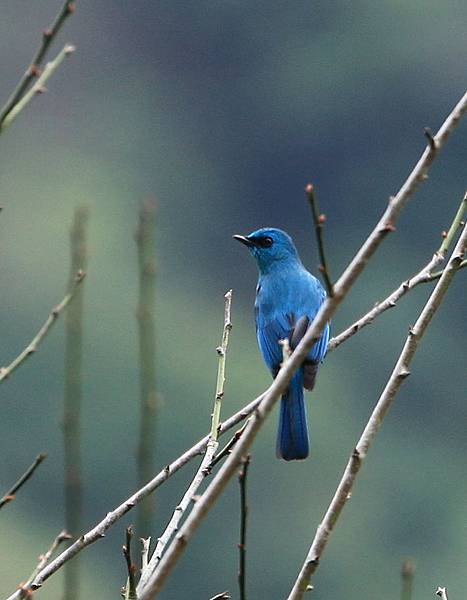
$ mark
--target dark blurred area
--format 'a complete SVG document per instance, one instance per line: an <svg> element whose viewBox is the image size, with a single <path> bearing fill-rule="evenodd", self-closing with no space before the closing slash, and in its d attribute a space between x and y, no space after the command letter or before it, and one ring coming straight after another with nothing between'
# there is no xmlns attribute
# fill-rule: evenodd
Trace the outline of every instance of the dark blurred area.
<svg viewBox="0 0 467 600"><path fill-rule="evenodd" d="M1 183L1 364L7 364L21 351L63 295L69 269L69 230L75 206L90 206L88 278L85 283L84 398L82 411L85 520L89 528L135 489L139 401L136 309L138 280L134 234L140 202L157 199L157 374L162 403L157 434L157 463L161 468L209 430L225 290L234 288L233 321L223 416L228 416L263 390L270 380L256 346L252 308L256 278L255 264L230 237L267 225L281 227L293 235L305 263L316 274L318 259L304 185L312 180L327 218L325 238L332 277L337 278L424 150L424 126L436 131L465 90L467 4L459 0L396 2L250 2L80 1L49 54L53 57L67 41L78 49L48 82L48 93L36 98L1 137L0 179ZM315 600L398 597L402 559L411 555L417 565L414 599L430 596L437 585L447 585L452 598L464 597L467 589L466 348L466 273L457 276L416 357L409 380L404 385L369 456L313 582ZM289 465L274 458L276 414L272 416L254 445L249 477L248 590L249 598L283 598L288 593L353 447L397 359L409 326L413 323L431 288L422 286L327 358L309 401L312 458ZM41 450L50 456L0 518L2 594L9 595L26 578L63 524L63 326L59 322L36 355L2 385L2 463L0 479L4 492ZM464 193L467 158L467 123L463 122L438 157L428 179L403 212L396 231L386 241L333 320L335 334L427 262L438 247ZM239 486L234 480L195 538L160 597L166 600L187 597L205 600L228 588L236 598ZM54 0L25 3L4 0L0 25L1 103L6 100L30 60L42 33L61 5ZM125 527L136 519L130 512L103 540L82 553L83 598L97 591L101 598L116 598L127 576L121 552ZM155 493L158 537L194 472L195 462ZM37 597L62 598L61 575L55 575Z"/></svg>

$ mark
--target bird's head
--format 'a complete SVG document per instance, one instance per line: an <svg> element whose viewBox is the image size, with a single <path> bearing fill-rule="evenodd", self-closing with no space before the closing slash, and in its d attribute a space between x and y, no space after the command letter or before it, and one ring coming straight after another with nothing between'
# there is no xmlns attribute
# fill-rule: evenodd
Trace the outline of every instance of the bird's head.
<svg viewBox="0 0 467 600"><path fill-rule="evenodd" d="M299 261L298 253L290 236L285 232L279 229L273 228L262 228L253 232L246 236L238 235L232 237L247 246L250 252L256 260L259 268L262 273L266 272L273 266L286 261Z"/></svg>

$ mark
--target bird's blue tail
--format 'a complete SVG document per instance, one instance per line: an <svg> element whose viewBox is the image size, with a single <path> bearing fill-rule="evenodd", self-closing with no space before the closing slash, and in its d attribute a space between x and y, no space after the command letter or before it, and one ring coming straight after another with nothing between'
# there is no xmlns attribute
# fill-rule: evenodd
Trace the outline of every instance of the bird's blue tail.
<svg viewBox="0 0 467 600"><path fill-rule="evenodd" d="M309 453L309 443L307 423L306 408L304 403L303 384L303 367L294 376L286 393L282 396L281 401L280 414L276 453L278 457L287 460L296 460L305 459Z"/></svg>

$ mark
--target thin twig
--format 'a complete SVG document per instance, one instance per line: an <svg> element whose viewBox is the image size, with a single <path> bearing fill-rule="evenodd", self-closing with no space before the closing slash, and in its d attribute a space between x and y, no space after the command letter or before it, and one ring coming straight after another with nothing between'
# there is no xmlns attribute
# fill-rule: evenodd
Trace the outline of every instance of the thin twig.
<svg viewBox="0 0 467 600"><path fill-rule="evenodd" d="M84 290L82 286L77 292L70 305L65 318L65 354L64 358L65 376L63 407L64 480L65 504L65 524L68 531L75 537L82 531L82 485L81 462L81 425L83 337ZM79 207L75 210L70 232L70 289L74 287L73 274L87 268L87 230L89 211L86 207ZM76 600L79 596L79 585L80 581L79 560L65 567L65 579L64 583L67 600Z"/></svg>
<svg viewBox="0 0 467 600"><path fill-rule="evenodd" d="M9 126L31 101L39 94L41 94L46 91L45 85L48 80L60 66L64 59L75 51L75 47L69 44L67 44L61 51L53 61L47 63L41 75L35 83L20 99L11 109L1 122L0 127L0 133Z"/></svg>
<svg viewBox="0 0 467 600"><path fill-rule="evenodd" d="M198 469L191 483L174 511L166 528L159 538L154 552L146 569L142 570L137 590L143 589L149 579L157 569L167 545L178 530L180 522L188 508L196 496L196 492L206 476L210 474L212 462L219 445L218 441L221 403L224 395L225 377L225 363L230 331L232 327L231 318L232 289L224 295L224 322L221 345L216 350L218 357L218 365L214 403L212 418L210 439L207 445L206 452Z"/></svg>
<svg viewBox="0 0 467 600"><path fill-rule="evenodd" d="M435 138L435 144L428 146L395 197L390 199L388 206L377 224L334 286L334 296L326 298L306 333L290 357L281 368L273 382L266 392L252 419L227 459L183 524L174 541L161 560L158 570L139 594L140 600L151 600L160 590L200 524L219 497L226 485L234 475L242 457L248 450L273 407L288 386L296 370L301 366L313 344L318 340L324 328L367 264L388 233L395 230L395 223L401 211L420 183L427 178L427 172L435 157L467 109L467 91L442 125ZM437 285L444 279L442 275Z"/></svg>
<svg viewBox="0 0 467 600"><path fill-rule="evenodd" d="M136 589L136 583L135 578L137 569L136 565L132 562L131 555L131 543L133 535L133 529L131 525L126 528L125 536L126 534L126 540L125 544L122 549L123 553L126 563L128 576L127 581L125 588L124 587L125 592L124 596L125 600L137 600Z"/></svg>
<svg viewBox="0 0 467 600"><path fill-rule="evenodd" d="M410 374L409 368L420 342L430 323L436 311L439 307L450 284L467 249L467 224L466 224L446 267L420 314L414 326L410 329L402 351L383 391L350 458L330 504L317 530L303 565L287 600L301 600L309 584L311 578L318 568L319 562L346 502L350 497L355 480L365 458L375 439L377 434L394 398L398 392L402 384Z"/></svg>
<svg viewBox="0 0 467 600"><path fill-rule="evenodd" d="M319 269L323 276L328 296L332 297L334 293L333 286L330 276L325 254L323 236L324 223L326 222L326 216L320 212L313 185L310 182L305 189L312 213L314 223L317 242L320 259Z"/></svg>
<svg viewBox="0 0 467 600"><path fill-rule="evenodd" d="M141 570L143 570L147 568L149 557L150 545L151 541L151 537L147 537L149 538L140 538L141 544L142 544L141 557Z"/></svg>
<svg viewBox="0 0 467 600"><path fill-rule="evenodd" d="M431 282L437 280L442 275L442 270L437 272L433 273L433 269L439 266L444 260L448 249L454 240L463 222L467 209L467 191L462 200L448 231L444 232L442 244L430 260L419 272L403 282L384 300L376 304L372 309L346 329L329 341L328 352L335 350L338 346L366 326L372 323L376 317L387 310L396 306L397 301L417 286L423 283ZM467 265L467 260L463 260L459 266L459 269Z"/></svg>
<svg viewBox="0 0 467 600"><path fill-rule="evenodd" d="M38 347L49 332L50 329L60 315L69 304L77 290L79 285L83 280L85 276L84 271L78 271L75 277L73 286L63 299L51 312L44 324L36 335L26 348L6 367L0 368L0 383L9 377L15 369L16 369L28 358L37 351Z"/></svg>
<svg viewBox="0 0 467 600"><path fill-rule="evenodd" d="M415 569L415 564L411 559L407 559L403 561L401 569L401 600L412 600L413 584Z"/></svg>
<svg viewBox="0 0 467 600"><path fill-rule="evenodd" d="M232 328L231 315L232 289L225 294L224 317L224 324L221 345L216 349L219 358L216 385L216 389L211 427L211 438L216 441L218 440L220 417L220 412L224 393L225 379L225 369L226 355L230 332Z"/></svg>
<svg viewBox="0 0 467 600"><path fill-rule="evenodd" d="M139 292L138 307L136 313L138 328L139 357L140 403L140 419L139 444L137 457L138 477L138 486L142 486L152 478L155 469L156 428L157 414L156 369L155 326L154 321L156 264L155 253L155 223L156 203L148 201L142 205L139 216L139 222L135 237L137 246L139 279ZM152 530L152 522L154 514L154 499L149 499L140 504L138 511L137 531L139 535L148 535Z"/></svg>
<svg viewBox="0 0 467 600"><path fill-rule="evenodd" d="M195 458L204 453L210 438L209 433L163 469L149 482L142 488L137 491L110 512L90 530L75 541L70 547L65 550L44 569L38 575L33 584L34 589L40 588L46 580L87 547L96 542L105 538L105 533L117 522L146 497L157 489L171 477ZM236 426L247 417L252 414L264 397L263 393L226 420L219 426L219 436ZM19 598L16 591L7 600L14 600Z"/></svg>
<svg viewBox="0 0 467 600"><path fill-rule="evenodd" d="M40 555L38 564L33 571L27 581L19 586L19 598L29 598L32 592L31 585L38 573L47 565L56 549L65 541L71 539L71 535L66 530L62 530L56 537L50 547L44 555Z"/></svg>
<svg viewBox="0 0 467 600"><path fill-rule="evenodd" d="M246 600L246 542L247 520L248 509L247 500L247 478L251 457L248 455L242 459L241 468L239 473L240 495L240 502L241 506L240 515L240 532L239 553L239 570L238 574L239 592L240 600Z"/></svg>
<svg viewBox="0 0 467 600"><path fill-rule="evenodd" d="M210 465L210 470L221 460L230 454L233 447L238 440L241 436L247 425L249 421L249 417L244 423L241 428L237 431L222 449L216 455L213 459Z"/></svg>
<svg viewBox="0 0 467 600"><path fill-rule="evenodd" d="M38 574L33 585L37 589L66 563L88 546L104 537L106 531L144 498L151 493L189 462L204 451L210 438L208 434L167 466L142 488L138 490L113 510L107 513L105 517L67 549ZM340 292L357 277L365 262L376 249L380 242L376 232L381 225L387 226L387 218L396 218L421 181L426 179L427 171L439 151L444 145L467 109L467 92L450 113L437 134L436 151L426 148L418 162L396 196L391 201L376 229L369 237L347 270ZM320 311L319 321L315 319L314 323L285 366L270 387L255 399L220 425L219 430L220 435L229 430L255 411L264 400L270 398L277 399L288 384L294 373L308 353L308 349L319 336L318 331L324 328L330 315L337 307L334 297L330 308L331 299L326 300ZM233 460L234 466L231 474L232 464L228 465L228 476L232 476L239 461L247 449L243 446ZM15 600L19 597L16 591L6 600ZM249 438L245 446L252 444ZM200 518L199 513L196 518Z"/></svg>
<svg viewBox="0 0 467 600"><path fill-rule="evenodd" d="M442 587L438 586L435 592L436 595L442 598L440 599L442 600L448 600L447 589L446 587Z"/></svg>
<svg viewBox="0 0 467 600"><path fill-rule="evenodd" d="M41 73L40 69L50 46L68 17L75 12L75 2L67 0L59 11L50 27L43 31L41 42L29 66L12 94L0 112L0 130L7 116L23 96L33 82Z"/></svg>
<svg viewBox="0 0 467 600"><path fill-rule="evenodd" d="M34 462L9 490L0 500L0 510L4 506L10 502L15 499L17 491L30 479L33 474L40 464L44 461L47 456L47 453L40 453L36 458Z"/></svg>
<svg viewBox="0 0 467 600"><path fill-rule="evenodd" d="M231 595L228 591L224 591L224 592L217 594L209 600L229 600L231 599Z"/></svg>

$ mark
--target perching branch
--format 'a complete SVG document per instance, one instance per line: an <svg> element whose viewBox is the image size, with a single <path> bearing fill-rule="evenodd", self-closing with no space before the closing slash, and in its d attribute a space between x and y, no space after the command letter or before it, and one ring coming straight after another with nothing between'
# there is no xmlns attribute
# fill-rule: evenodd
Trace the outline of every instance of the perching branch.
<svg viewBox="0 0 467 600"><path fill-rule="evenodd" d="M430 261L416 274L403 282L384 300L378 303L367 313L338 335L331 339L328 346L328 352L335 350L338 346L366 326L372 323L376 317L387 310L396 306L397 301L413 289L420 284L435 281L441 276L443 271L433 272L444 260L448 249L454 240L463 222L467 209L467 192L466 192L448 231L443 233L443 242ZM467 260L463 260L459 266L459 269L467 265Z"/></svg>
<svg viewBox="0 0 467 600"><path fill-rule="evenodd" d="M265 399L274 402L281 394L306 355L330 316L334 313L340 300L364 267L365 261L369 259L380 243L386 232L391 231L391 219L395 220L410 196L412 195L420 182L426 179L427 172L436 155L446 142L467 109L467 92L460 100L451 112L436 135L435 149L427 147L416 165L396 196L392 198L383 216L350 265L339 282L337 298L327 299L318 314L316 319L304 338L269 389L220 425L219 435L231 429L257 409ZM203 452L210 438L206 436L185 452L159 473L147 484L110 512L92 529L82 536L38 574L33 584L37 590L45 581L82 550L103 537L108 529L145 497L159 487L172 475L194 458ZM228 479L232 476L239 461L252 442L251 435L237 454L232 453L227 461L233 459L224 471L219 472L218 477L222 476L222 488L227 473ZM250 428L258 427L258 418L254 418L237 443L240 443ZM203 505L193 517L198 521L206 509ZM18 592L14 592L7 600L14 600L18 598ZM212 502L213 494L212 488L207 501ZM216 481L215 495L221 491ZM264 409L256 415L264 414Z"/></svg>
<svg viewBox="0 0 467 600"><path fill-rule="evenodd" d="M174 541L161 560L157 571L140 594L140 600L151 600L160 590L200 524L219 497L223 490L234 474L242 458L246 453L275 404L287 388L296 370L301 366L313 344L318 340L324 328L350 289L388 233L394 231L397 218L410 197L414 193L420 182L427 178L427 172L435 157L467 109L467 91L442 125L435 138L435 143L428 146L395 197L390 198L389 204L378 223L334 286L334 295L326 298L306 333L288 360L282 366L273 382L266 392L252 419L227 459L183 524ZM437 285L443 280L442 276Z"/></svg>
<svg viewBox="0 0 467 600"><path fill-rule="evenodd" d="M53 61L47 63L42 73L38 79L18 101L5 116L0 123L0 133L10 125L21 112L36 96L45 92L46 91L45 84L61 64L63 60L75 51L75 47L67 43L61 51Z"/></svg>
<svg viewBox="0 0 467 600"><path fill-rule="evenodd" d="M155 471L156 424L157 417L156 366L155 331L154 317L156 264L155 253L155 219L156 207L154 202L146 202L141 208L139 216L139 222L135 237L137 246L139 279L139 293L138 306L136 314L138 327L139 358L140 404L140 419L139 444L137 457L138 479L138 487L142 486L151 479ZM154 498L141 503L138 510L137 531L139 535L149 535L152 529L152 522L154 511Z"/></svg>
<svg viewBox="0 0 467 600"><path fill-rule="evenodd" d="M230 331L232 327L231 314L232 289L225 294L224 317L224 322L221 345L216 349L218 356L218 367L210 438L201 464L196 473L194 478L176 508L165 530L159 538L154 552L146 569L142 570L141 577L137 589L138 593L146 585L148 580L157 569L167 545L178 530L180 522L196 495L198 489L205 478L211 471L211 466L219 445L218 436L221 406L224 393L225 377L225 363Z"/></svg>
<svg viewBox="0 0 467 600"><path fill-rule="evenodd" d="M72 286L64 298L52 311L42 327L30 343L7 367L0 368L0 383L10 376L12 372L16 369L28 358L37 351L38 347L49 332L50 329L60 315L69 304L85 276L84 271L79 270L76 275Z"/></svg>
<svg viewBox="0 0 467 600"><path fill-rule="evenodd" d="M411 559L407 559L403 561L401 569L401 600L412 600L413 584L415 569L415 564Z"/></svg>
<svg viewBox="0 0 467 600"><path fill-rule="evenodd" d="M405 344L389 379L381 395L349 460L335 493L322 521L318 527L315 536L300 572L289 595L287 600L301 600L313 575L317 569L322 555L346 502L350 497L355 480L365 458L375 439L377 434L394 398L405 380L410 374L409 368L420 342L434 315L437 311L467 249L467 223L466 223L449 261L434 289L421 312L414 326L410 328Z"/></svg>
<svg viewBox="0 0 467 600"><path fill-rule="evenodd" d="M0 112L0 132L4 125L4 122L9 114L22 98L35 79L40 76L42 64L52 43L56 37L67 18L75 12L75 2L66 0L61 9L56 16L51 26L43 32L41 42L29 66L12 94Z"/></svg>
<svg viewBox="0 0 467 600"><path fill-rule="evenodd" d="M42 453L38 455L33 463L27 470L0 500L0 510L4 506L10 502L15 499L17 491L30 479L35 471L38 467L47 457L47 453Z"/></svg>
<svg viewBox="0 0 467 600"><path fill-rule="evenodd" d="M248 510L247 501L247 490L246 486L247 480L248 470L250 463L251 457L248 455L242 459L241 468L238 476L240 487L240 502L241 506L240 515L240 530L239 553L239 570L238 574L239 592L240 600L246 600L246 541L247 519Z"/></svg>
<svg viewBox="0 0 467 600"><path fill-rule="evenodd" d="M326 221L326 216L320 213L318 203L314 191L314 186L310 182L305 189L312 212L320 260L319 269L323 276L325 283L328 296L333 296L334 292L332 282L330 278L329 271L327 264L324 248L323 235L324 224Z"/></svg>

